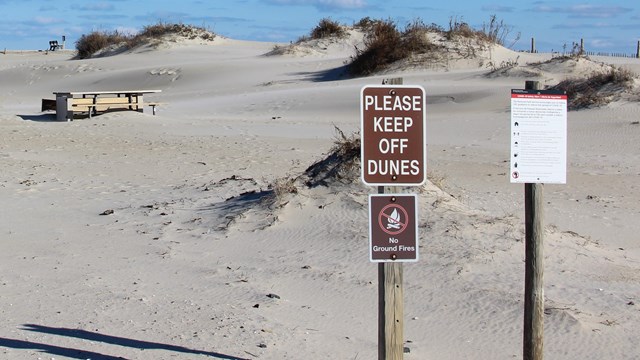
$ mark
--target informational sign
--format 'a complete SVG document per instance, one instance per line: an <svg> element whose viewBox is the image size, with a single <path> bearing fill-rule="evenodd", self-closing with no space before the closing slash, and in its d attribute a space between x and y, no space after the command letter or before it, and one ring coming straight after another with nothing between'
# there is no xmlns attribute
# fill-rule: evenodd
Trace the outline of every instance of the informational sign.
<svg viewBox="0 0 640 360"><path fill-rule="evenodd" d="M417 196L406 194L371 194L369 198L370 258L371 262L411 262L418 261L418 251Z"/></svg>
<svg viewBox="0 0 640 360"><path fill-rule="evenodd" d="M426 180L426 141L425 92L423 88L418 86L390 85L364 86L361 91L361 144L362 180L366 185L375 186L401 186L422 185Z"/></svg>
<svg viewBox="0 0 640 360"><path fill-rule="evenodd" d="M512 183L547 183L566 184L567 135L567 95L563 92L543 90L511 90L511 147L510 178Z"/></svg>

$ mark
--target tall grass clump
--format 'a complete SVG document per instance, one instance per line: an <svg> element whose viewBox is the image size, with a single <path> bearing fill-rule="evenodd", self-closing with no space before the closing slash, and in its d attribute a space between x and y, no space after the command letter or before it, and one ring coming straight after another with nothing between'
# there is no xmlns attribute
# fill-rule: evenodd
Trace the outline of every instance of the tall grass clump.
<svg viewBox="0 0 640 360"><path fill-rule="evenodd" d="M127 49L133 48L140 45L149 40L157 40L166 35L173 34L181 36L190 39L200 38L204 40L213 40L216 35L204 28L190 25L180 24L159 23L146 26L137 34L129 35L116 31L111 32L103 31L95 31L81 36L76 43L76 47L77 53L76 58L81 59L89 58L96 53L112 46L118 46Z"/></svg>
<svg viewBox="0 0 640 360"><path fill-rule="evenodd" d="M310 32L308 35L304 35L299 38L295 41L296 45L302 43L306 41L315 40L325 39L333 37L345 37L347 33L343 25L340 24L340 23L329 18L322 18L319 22Z"/></svg>
<svg viewBox="0 0 640 360"><path fill-rule="evenodd" d="M317 26L311 31L310 36L311 39L320 39L332 37L344 37L346 34L344 27L336 21L332 20L328 18L324 18L319 21Z"/></svg>
<svg viewBox="0 0 640 360"><path fill-rule="evenodd" d="M354 22L353 27L362 31L367 32L371 31L374 25L378 24L382 22L382 20L374 19L369 18L371 17L363 17L365 18L361 18L358 22Z"/></svg>
<svg viewBox="0 0 640 360"><path fill-rule="evenodd" d="M364 49L356 49L356 55L352 58L348 68L349 72L353 75L360 76L365 76L384 69L394 62L405 59L416 53L425 52L433 48L426 36L428 29L421 21L413 21L402 33L397 27L396 23L391 20L367 22L366 32L364 42Z"/></svg>
<svg viewBox="0 0 640 360"><path fill-rule="evenodd" d="M175 24L159 22L157 24L145 26L140 33L135 36L136 38L143 39L156 39L171 34L179 35L189 39L195 39L199 38L203 40L212 40L215 38L215 34L203 27L183 24Z"/></svg>
<svg viewBox="0 0 640 360"><path fill-rule="evenodd" d="M577 110L594 106L600 106L605 105L611 101L611 96L620 92L620 90L627 90L631 88L634 78L637 76L629 70L615 67L611 67L608 71L599 72L595 72L585 78L565 79L550 89L565 91L568 98L568 108L571 110Z"/></svg>
<svg viewBox="0 0 640 360"><path fill-rule="evenodd" d="M475 29L458 17L451 17L449 23L449 28L444 33L447 40L451 40L458 38L476 39L500 45L504 45L506 39L513 28L505 24L503 20L499 20L496 15L491 15L488 23L483 23L481 29ZM517 41L521 35L517 34L516 41Z"/></svg>
<svg viewBox="0 0 640 360"><path fill-rule="evenodd" d="M112 32L100 31L95 31L88 34L84 34L76 41L77 58L82 59L88 58L97 52L110 46L115 45L126 44L130 41L131 37L116 31Z"/></svg>
<svg viewBox="0 0 640 360"><path fill-rule="evenodd" d="M481 34L490 42L501 45L504 45L507 37L511 31L511 27L505 24L503 20L498 20L496 15L491 15L488 23L484 23L482 27ZM519 40L519 35L517 37Z"/></svg>
<svg viewBox="0 0 640 360"><path fill-rule="evenodd" d="M327 156L323 159L309 166L305 171L305 183L308 187L327 186L337 183L351 184L359 179L361 144L359 133L354 133L348 136L339 128L334 126L336 133L334 143Z"/></svg>
<svg viewBox="0 0 640 360"><path fill-rule="evenodd" d="M464 38L472 38L477 36L477 32L473 29L472 29L470 25L462 20L462 18L454 17L449 18L449 25L448 29L444 33L446 40L452 40L457 37Z"/></svg>

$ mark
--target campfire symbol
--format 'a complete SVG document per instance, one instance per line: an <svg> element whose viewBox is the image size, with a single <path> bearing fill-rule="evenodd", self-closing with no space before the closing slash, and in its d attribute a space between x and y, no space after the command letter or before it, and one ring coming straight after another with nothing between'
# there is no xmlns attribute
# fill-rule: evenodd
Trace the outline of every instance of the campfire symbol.
<svg viewBox="0 0 640 360"><path fill-rule="evenodd" d="M395 207L393 211L387 219L388 223L387 224L387 229L394 229L398 230L401 228L400 219L400 215Z"/></svg>
<svg viewBox="0 0 640 360"><path fill-rule="evenodd" d="M378 228L387 234L395 236L401 234L407 229L410 218L408 212L400 204L392 203L383 207L380 211L378 217Z"/></svg>

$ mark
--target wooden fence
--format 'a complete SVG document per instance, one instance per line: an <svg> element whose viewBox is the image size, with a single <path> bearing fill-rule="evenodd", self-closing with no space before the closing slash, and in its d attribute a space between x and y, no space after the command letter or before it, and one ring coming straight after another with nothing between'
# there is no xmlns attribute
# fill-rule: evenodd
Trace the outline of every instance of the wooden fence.
<svg viewBox="0 0 640 360"><path fill-rule="evenodd" d="M607 56L612 57L635 58L640 58L640 41L637 42L637 47L636 53L615 53L601 52L585 51L584 43L584 39L581 39L579 45L576 43L574 43L573 49L570 51L563 50L563 53L551 51L550 53L562 55L569 55L574 54L577 52L590 56ZM531 53L538 53L535 43L535 38L531 38Z"/></svg>
<svg viewBox="0 0 640 360"><path fill-rule="evenodd" d="M638 54L628 53L614 53L598 52L594 52L586 51L585 54L589 56L604 56L613 57L634 58L640 58Z"/></svg>

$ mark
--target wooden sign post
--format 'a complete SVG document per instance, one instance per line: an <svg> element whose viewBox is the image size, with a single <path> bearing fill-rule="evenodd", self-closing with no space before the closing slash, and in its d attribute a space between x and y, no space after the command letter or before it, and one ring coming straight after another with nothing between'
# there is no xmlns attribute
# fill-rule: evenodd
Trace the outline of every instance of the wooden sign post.
<svg viewBox="0 0 640 360"><path fill-rule="evenodd" d="M524 301L523 360L543 360L544 288L543 284L544 268L543 243L544 237L544 201L543 197L544 183L566 184L566 131L567 94L542 89L538 81L526 81L524 90L512 90L511 99L511 166L510 175L512 183L525 183L525 278Z"/></svg>
<svg viewBox="0 0 640 360"><path fill-rule="evenodd" d="M384 262L378 264L378 360L403 360L404 326L403 274L403 263L393 262ZM386 82L390 85L403 85L403 78L396 78ZM385 186L378 186L378 193L385 194ZM390 193L397 193L397 187L390 187Z"/></svg>
<svg viewBox="0 0 640 360"><path fill-rule="evenodd" d="M544 287L543 283L544 273L544 258L543 254L544 226L543 218L544 208L543 202L544 188L542 183L525 183L525 288L524 311L523 350L523 360L543 360L544 312ZM541 90L541 82L534 81L526 81L525 90Z"/></svg>
<svg viewBox="0 0 640 360"><path fill-rule="evenodd" d="M399 360L403 359L404 344L403 323L404 310L403 303L403 263L393 262L391 263L382 263L378 264L378 288L379 286L378 299L379 308L378 317L378 360Z"/></svg>
<svg viewBox="0 0 640 360"><path fill-rule="evenodd" d="M544 311L544 262L543 249L544 231L543 184L531 183L525 183L525 190L525 279L524 312L523 349L523 360L543 360Z"/></svg>
<svg viewBox="0 0 640 360"><path fill-rule="evenodd" d="M361 90L361 145L362 181L367 185L378 187L378 194L385 194L385 186L389 188L389 193L398 194L398 186L418 186L426 181L426 136L424 108L425 104L424 88L404 86L402 78L397 78L384 81L382 86L373 87L367 86ZM372 261L378 261L378 360L402 360L404 355L403 320L403 261L412 261L391 250L386 259L371 257ZM407 219L395 219L385 212L384 216L390 218L389 222L404 228L408 227ZM398 239L388 239L390 251ZM417 261L417 226L416 229L415 257L413 261ZM405 245L397 244L398 250L405 249ZM403 211L403 207L398 205L397 210ZM371 222L374 216L370 215Z"/></svg>

